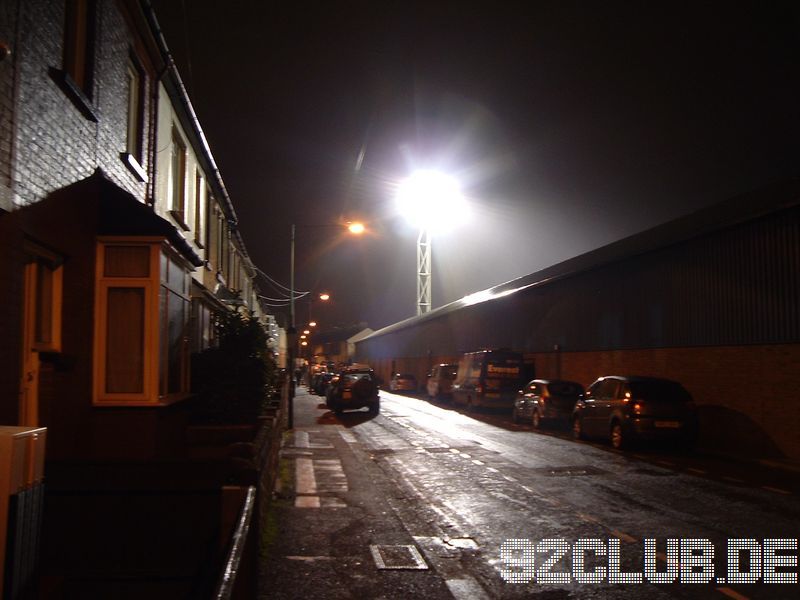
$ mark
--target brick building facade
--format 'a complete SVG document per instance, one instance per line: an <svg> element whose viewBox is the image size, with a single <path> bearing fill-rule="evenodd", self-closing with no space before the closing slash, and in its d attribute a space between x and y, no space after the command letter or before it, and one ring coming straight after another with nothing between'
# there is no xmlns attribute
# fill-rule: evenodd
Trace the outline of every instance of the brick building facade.
<svg viewBox="0 0 800 600"><path fill-rule="evenodd" d="M197 470L187 462L187 424L193 409L189 384L190 354L213 345L213 313L242 305L266 322L257 298L256 271L238 231L236 212L147 0L0 0L0 287L0 425L47 426L45 588L82 597L116 597L125 588L135 597L183 597L195 582L215 531L225 466L215 462ZM143 572L154 581L173 578L175 586L138 587L131 583ZM120 546L142 551L111 552L103 543L111 526ZM143 551L153 538L163 533L165 544ZM95 579L125 582L96 584Z"/></svg>
<svg viewBox="0 0 800 600"><path fill-rule="evenodd" d="M97 274L103 253L149 251L162 257L151 275L137 278L157 314L142 313L148 338L145 354L169 353L161 345L183 344L182 356L167 359L188 362L187 352L205 349L213 340L212 314L237 302L261 315L254 280L256 272L236 227L236 214L184 88L147 2L82 0L14 2L3 0L0 38L12 51L0 64L0 185L3 210L0 273L5 292L0 319L5 336L0 373L0 420L7 423L45 424L37 415L47 413L46 407L31 407L28 417L20 397L26 353L20 357L27 304L33 307L28 317L40 319L35 281L26 281L26 265L39 264L28 274L49 287L47 325L59 340L40 343L33 370L55 380L59 390L82 388L68 414L102 406L163 406L187 394L188 366L182 363L180 377L149 372L168 368L171 363L142 368L144 378L168 377L169 391L153 383L153 393L119 392L98 393L95 383L106 367L99 356L108 335L129 336L104 315L109 301L123 303L120 282L128 275ZM75 450L75 445L62 445L56 430L50 452L67 456ZM157 307L159 294L174 305ZM52 402L63 411L64 401Z"/></svg>

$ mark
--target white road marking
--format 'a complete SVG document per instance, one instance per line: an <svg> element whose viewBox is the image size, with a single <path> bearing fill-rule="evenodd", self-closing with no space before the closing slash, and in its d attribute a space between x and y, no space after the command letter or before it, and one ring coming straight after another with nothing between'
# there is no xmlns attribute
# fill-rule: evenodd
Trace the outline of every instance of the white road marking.
<svg viewBox="0 0 800 600"><path fill-rule="evenodd" d="M489 597L474 578L467 576L463 578L446 580L445 582L454 598L457 600L488 600Z"/></svg>
<svg viewBox="0 0 800 600"><path fill-rule="evenodd" d="M316 482L312 460L307 458L296 458L296 494L315 494L317 490L316 487Z"/></svg>
<svg viewBox="0 0 800 600"><path fill-rule="evenodd" d="M302 508L320 508L320 500L319 496L297 496L295 499L295 507Z"/></svg>

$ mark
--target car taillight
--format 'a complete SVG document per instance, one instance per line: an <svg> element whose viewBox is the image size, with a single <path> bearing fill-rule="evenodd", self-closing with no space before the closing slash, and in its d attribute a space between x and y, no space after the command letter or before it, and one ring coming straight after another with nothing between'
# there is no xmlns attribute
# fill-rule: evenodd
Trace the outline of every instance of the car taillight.
<svg viewBox="0 0 800 600"><path fill-rule="evenodd" d="M645 403L643 399L636 399L632 397L629 393L626 393L626 397L624 399L629 411L634 414L641 414L644 408Z"/></svg>

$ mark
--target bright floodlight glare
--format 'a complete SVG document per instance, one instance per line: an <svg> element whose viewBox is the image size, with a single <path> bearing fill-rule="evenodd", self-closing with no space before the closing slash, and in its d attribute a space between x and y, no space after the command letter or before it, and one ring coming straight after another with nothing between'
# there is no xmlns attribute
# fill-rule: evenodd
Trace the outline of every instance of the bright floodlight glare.
<svg viewBox="0 0 800 600"><path fill-rule="evenodd" d="M330 294L326 293L323 293L319 294L319 299L323 301L326 301L330 299Z"/></svg>
<svg viewBox="0 0 800 600"><path fill-rule="evenodd" d="M430 170L421 170L413 173L401 183L396 198L397 208L415 228L432 232L443 232L460 224L468 218L469 207L460 190L459 185L455 178L439 172Z"/></svg>
<svg viewBox="0 0 800 600"><path fill-rule="evenodd" d="M311 327L315 327L317 326L317 322L312 320L312 321L309 322L309 326Z"/></svg>
<svg viewBox="0 0 800 600"><path fill-rule="evenodd" d="M363 223L357 222L353 222L348 224L348 229L352 234L359 235L365 232L365 227Z"/></svg>

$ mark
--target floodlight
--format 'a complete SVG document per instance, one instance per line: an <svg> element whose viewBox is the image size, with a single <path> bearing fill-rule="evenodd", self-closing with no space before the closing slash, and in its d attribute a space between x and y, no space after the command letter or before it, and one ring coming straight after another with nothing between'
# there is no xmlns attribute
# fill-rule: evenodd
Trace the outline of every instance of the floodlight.
<svg viewBox="0 0 800 600"><path fill-rule="evenodd" d="M397 210L417 229L433 233L446 231L463 222L468 216L469 207L462 194L457 180L453 177L437 171L429 170L420 170L414 172L400 184L396 197Z"/></svg>

